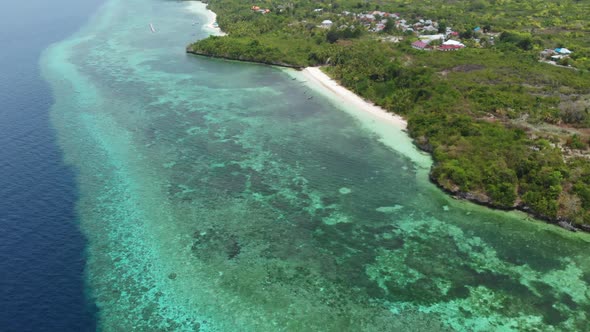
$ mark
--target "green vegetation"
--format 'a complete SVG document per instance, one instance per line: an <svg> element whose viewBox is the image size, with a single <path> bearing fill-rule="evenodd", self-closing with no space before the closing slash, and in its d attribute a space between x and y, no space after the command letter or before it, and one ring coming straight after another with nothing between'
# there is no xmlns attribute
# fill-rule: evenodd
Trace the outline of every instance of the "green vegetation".
<svg viewBox="0 0 590 332"><path fill-rule="evenodd" d="M296 2L212 0L209 7L219 15L219 26L230 35L223 37L211 37L189 46L191 50L204 54L254 61L298 66L323 65L327 73L355 92L390 111L403 115L408 119L410 133L420 147L432 153L435 161L431 176L443 188L478 202L501 208L520 208L550 220L564 220L580 225L590 225L590 161L588 152L590 130L590 25L583 13L590 13L590 3L582 1L529 0L525 1L496 0L490 1L453 2L441 0L379 2L334 1L330 2L300 1ZM417 37L396 27L395 20L388 18L382 32L370 32L376 23L365 24L342 12L365 13L376 9L397 14L411 22L420 18L436 20L440 32L448 26L459 32L467 48L455 52L417 51L409 46ZM565 47L575 52L561 63L573 68L564 68L539 62L539 52L546 48ZM270 9L270 13L264 14L251 10L252 5ZM320 27L322 20L332 20L331 27ZM393 36L403 41L397 43L391 42ZM475 26L483 28L474 33Z"/></svg>

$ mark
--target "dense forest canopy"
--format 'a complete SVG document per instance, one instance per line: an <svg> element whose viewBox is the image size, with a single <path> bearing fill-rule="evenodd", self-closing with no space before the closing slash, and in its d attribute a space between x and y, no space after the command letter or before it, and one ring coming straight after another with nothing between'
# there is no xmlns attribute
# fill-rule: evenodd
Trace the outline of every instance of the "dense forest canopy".
<svg viewBox="0 0 590 332"><path fill-rule="evenodd" d="M189 50L201 54L258 62L298 66L323 65L326 72L350 89L388 110L405 116L409 123L409 132L421 148L432 153L435 161L431 174L432 180L445 189L475 201L501 208L520 208L552 221L565 221L590 230L590 21L586 19L590 10L590 1L493 0L459 1L429 0L417 2L408 0L378 1L258 1L210 0L209 7L218 14L219 26L229 35L207 38L189 46ZM419 35L432 34L444 34L443 40L434 40L428 50L412 48ZM439 52L441 42L450 38L459 40L466 47L450 52ZM567 49L569 53L548 58L558 48Z"/></svg>

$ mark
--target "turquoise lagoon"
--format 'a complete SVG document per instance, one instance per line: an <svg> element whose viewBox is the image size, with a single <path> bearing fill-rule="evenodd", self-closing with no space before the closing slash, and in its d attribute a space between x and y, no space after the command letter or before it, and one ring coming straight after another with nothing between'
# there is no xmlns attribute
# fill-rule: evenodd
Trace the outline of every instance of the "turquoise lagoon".
<svg viewBox="0 0 590 332"><path fill-rule="evenodd" d="M98 307L99 328L105 331L572 331L590 331L590 265L588 236L572 234L518 214L494 211L448 198L427 181L429 158L415 149L404 132L340 103L319 87L310 86L299 73L270 67L189 56L184 53L186 44L213 32L206 30L207 14L203 3L155 0L108 0L80 32L46 50L41 63L45 78L50 82L56 100L51 116L68 163L75 165L81 195L77 207L81 227L89 240L86 284Z"/></svg>

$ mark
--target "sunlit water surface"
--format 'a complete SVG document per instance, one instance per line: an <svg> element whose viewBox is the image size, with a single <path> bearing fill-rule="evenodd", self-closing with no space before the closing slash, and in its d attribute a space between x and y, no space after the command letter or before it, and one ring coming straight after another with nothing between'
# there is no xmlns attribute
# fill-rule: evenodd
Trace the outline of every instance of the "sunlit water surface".
<svg viewBox="0 0 590 332"><path fill-rule="evenodd" d="M41 65L55 95L52 117L68 162L77 168L81 198L77 205L83 231L89 239L88 285L99 309L99 325L104 331L158 330L191 331L560 331L588 330L590 306L590 266L588 237L574 235L516 214L492 211L448 198L427 182L428 157L415 150L403 132L329 99L325 91L307 84L300 74L270 67L187 56L184 47L191 41L208 36L205 8L199 3L154 0L109 0L81 32L47 49Z"/></svg>

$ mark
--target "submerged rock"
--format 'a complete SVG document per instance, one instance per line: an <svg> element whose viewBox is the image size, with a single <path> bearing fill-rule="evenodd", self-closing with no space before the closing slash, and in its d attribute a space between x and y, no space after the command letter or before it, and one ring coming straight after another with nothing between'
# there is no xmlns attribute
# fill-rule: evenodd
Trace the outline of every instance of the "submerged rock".
<svg viewBox="0 0 590 332"><path fill-rule="evenodd" d="M569 223L565 221L559 221L557 224L561 227L567 230L574 232L576 232L578 229Z"/></svg>
<svg viewBox="0 0 590 332"><path fill-rule="evenodd" d="M344 195L349 194L353 191L352 190L348 188L344 187L343 187L339 189L339 193Z"/></svg>
<svg viewBox="0 0 590 332"><path fill-rule="evenodd" d="M385 206L377 208L376 211L383 213L392 213L402 209L404 207L401 205L397 204L393 206Z"/></svg>

